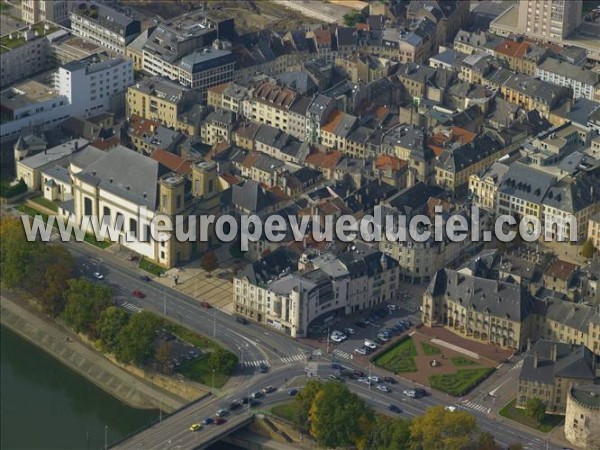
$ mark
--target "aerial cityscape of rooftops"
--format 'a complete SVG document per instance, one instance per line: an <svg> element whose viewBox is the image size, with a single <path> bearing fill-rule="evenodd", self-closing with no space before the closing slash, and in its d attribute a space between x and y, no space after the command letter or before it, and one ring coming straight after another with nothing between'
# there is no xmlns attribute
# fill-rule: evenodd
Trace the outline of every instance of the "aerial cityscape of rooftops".
<svg viewBox="0 0 600 450"><path fill-rule="evenodd" d="M0 0L0 248L1 326L17 340L37 346L124 408L112 413L86 389L46 376L45 360L2 352L2 394L0 448L231 449L351 448L361 450L600 450L600 0ZM49 412L72 421L52 422Z"/></svg>

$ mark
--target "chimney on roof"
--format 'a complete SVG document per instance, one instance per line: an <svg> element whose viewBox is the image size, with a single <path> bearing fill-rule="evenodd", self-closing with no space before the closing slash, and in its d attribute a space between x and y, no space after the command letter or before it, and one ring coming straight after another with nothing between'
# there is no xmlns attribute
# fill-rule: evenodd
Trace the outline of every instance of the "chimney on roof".
<svg viewBox="0 0 600 450"><path fill-rule="evenodd" d="M552 361L556 362L557 360L557 345L555 342L552 346L551 351L551 357Z"/></svg>
<svg viewBox="0 0 600 450"><path fill-rule="evenodd" d="M534 368L538 368L538 354L536 351L534 354L534 359L533 364Z"/></svg>

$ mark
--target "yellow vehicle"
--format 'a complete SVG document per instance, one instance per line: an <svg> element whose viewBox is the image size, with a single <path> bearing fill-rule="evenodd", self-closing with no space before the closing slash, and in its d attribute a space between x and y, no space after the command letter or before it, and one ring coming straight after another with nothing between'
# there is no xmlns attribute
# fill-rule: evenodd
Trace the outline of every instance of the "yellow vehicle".
<svg viewBox="0 0 600 450"><path fill-rule="evenodd" d="M194 432L200 430L202 426L200 423L194 423L189 427L190 431Z"/></svg>

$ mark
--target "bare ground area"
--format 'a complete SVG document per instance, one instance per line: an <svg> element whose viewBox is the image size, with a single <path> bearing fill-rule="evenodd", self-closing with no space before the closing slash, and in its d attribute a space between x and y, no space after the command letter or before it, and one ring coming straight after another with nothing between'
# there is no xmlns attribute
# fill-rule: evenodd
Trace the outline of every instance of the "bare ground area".
<svg viewBox="0 0 600 450"><path fill-rule="evenodd" d="M304 26L320 23L316 20L305 16L295 11L282 7L267 0L258 1L246 0L229 0L225 1L219 0L201 1L179 0L175 1L123 0L121 4L133 7L151 17L159 16L165 19L169 19L206 5L210 9L216 9L229 13L234 17L238 34L266 29L281 32L299 29Z"/></svg>

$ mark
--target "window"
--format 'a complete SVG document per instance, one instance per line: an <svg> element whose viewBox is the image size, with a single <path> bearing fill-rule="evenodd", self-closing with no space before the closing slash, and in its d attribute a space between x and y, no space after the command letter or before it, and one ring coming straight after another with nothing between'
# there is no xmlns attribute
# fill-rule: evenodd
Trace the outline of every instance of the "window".
<svg viewBox="0 0 600 450"><path fill-rule="evenodd" d="M90 198L86 197L84 199L84 215L89 216L91 216L93 213L93 208L92 201Z"/></svg>
<svg viewBox="0 0 600 450"><path fill-rule="evenodd" d="M137 233L138 225L137 220L130 218L129 223L129 227L130 235L134 237L137 237Z"/></svg>

